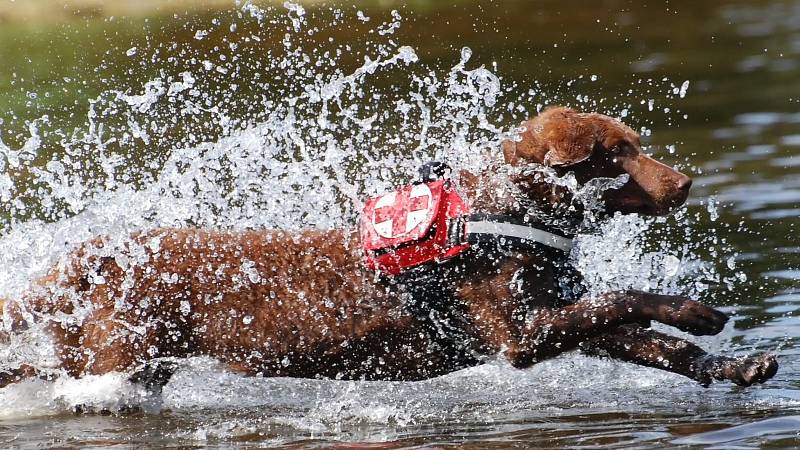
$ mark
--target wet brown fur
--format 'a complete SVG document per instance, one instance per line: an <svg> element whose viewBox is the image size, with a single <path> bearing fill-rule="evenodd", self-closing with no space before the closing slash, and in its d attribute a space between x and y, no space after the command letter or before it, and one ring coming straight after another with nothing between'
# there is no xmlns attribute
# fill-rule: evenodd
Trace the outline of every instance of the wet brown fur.
<svg viewBox="0 0 800 450"><path fill-rule="evenodd" d="M408 380L425 379L476 364L499 352L520 369L572 349L662 368L664 358L672 362L668 369L707 384L713 379L727 379L746 386L773 376L778 365L770 354L741 361L707 354L696 345L643 328L653 319L696 334L718 334L727 320L726 315L687 298L636 292L616 292L560 307L552 261L540 255L521 252L488 253L471 250L439 269L431 269L421 291L401 281L379 277L364 267L357 232L343 230L298 232L268 231L232 232L196 229L155 229L117 241L102 236L80 246L30 288L19 302L0 302L10 329L25 328L26 319L45 322L55 341L61 368L74 377L118 371L140 371L156 358L210 355L240 373L276 376ZM690 183L688 177L641 154L638 134L620 122L600 114L582 114L566 108L551 108L525 124L519 140L502 143L506 162L512 166L530 163L544 164L558 171L572 170L580 181L629 173L630 182L604 199L610 210L660 215L685 201ZM538 178L518 174L499 183L497 167L480 174L461 173L460 182L476 211L518 214L521 196L542 208L556 209L569 202L569 194ZM0 372L0 386L38 374L31 366Z"/></svg>

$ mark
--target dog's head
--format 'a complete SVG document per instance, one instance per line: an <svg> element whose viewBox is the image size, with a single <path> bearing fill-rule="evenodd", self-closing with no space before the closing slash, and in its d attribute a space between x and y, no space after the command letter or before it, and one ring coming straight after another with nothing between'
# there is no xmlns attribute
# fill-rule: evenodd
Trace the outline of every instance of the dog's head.
<svg viewBox="0 0 800 450"><path fill-rule="evenodd" d="M610 189L604 193L603 198L607 212L637 213L651 215L664 215L685 202L691 185L691 179L678 171L651 158L642 151L639 135L620 121L601 114L591 113L580 113L568 108L554 107L546 110L535 118L524 123L520 142L510 140L503 142L504 157L508 164L538 163L553 168L562 175L570 171L574 173L578 182L582 184L592 179L602 177L612 178L628 173L629 180L619 189Z"/></svg>

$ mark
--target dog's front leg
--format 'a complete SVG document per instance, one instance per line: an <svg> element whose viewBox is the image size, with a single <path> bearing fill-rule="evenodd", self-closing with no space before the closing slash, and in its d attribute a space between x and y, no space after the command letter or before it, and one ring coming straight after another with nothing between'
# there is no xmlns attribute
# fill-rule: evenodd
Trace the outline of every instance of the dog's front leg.
<svg viewBox="0 0 800 450"><path fill-rule="evenodd" d="M537 362L576 348L583 342L609 332L622 325L642 323L653 320L673 326L696 335L710 335L719 333L729 318L723 313L684 297L659 295L636 291L610 293L595 299L585 299L562 308L554 309L543 308L532 311L518 329L517 339L511 338L500 344L506 348L506 355L515 367L527 367ZM497 333L485 332L483 336L513 336L509 333Z"/></svg>
<svg viewBox="0 0 800 450"><path fill-rule="evenodd" d="M742 386L749 386L756 383L762 383L776 374L779 365L773 354L769 353L745 358L732 358L708 353L698 346L686 340L636 326L623 326L605 334L584 342L580 346L581 351L592 356L606 356L640 365L662 369L685 376L697 381L704 386L708 386L713 380L728 380Z"/></svg>

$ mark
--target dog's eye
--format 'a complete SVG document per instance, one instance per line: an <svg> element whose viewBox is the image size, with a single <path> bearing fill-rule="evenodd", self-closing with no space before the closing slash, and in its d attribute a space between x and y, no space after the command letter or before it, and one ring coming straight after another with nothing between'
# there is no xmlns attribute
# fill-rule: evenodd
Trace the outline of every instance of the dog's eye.
<svg viewBox="0 0 800 450"><path fill-rule="evenodd" d="M611 154L615 155L619 155L622 151L622 149L620 145L613 145L615 146L611 146L608 150Z"/></svg>

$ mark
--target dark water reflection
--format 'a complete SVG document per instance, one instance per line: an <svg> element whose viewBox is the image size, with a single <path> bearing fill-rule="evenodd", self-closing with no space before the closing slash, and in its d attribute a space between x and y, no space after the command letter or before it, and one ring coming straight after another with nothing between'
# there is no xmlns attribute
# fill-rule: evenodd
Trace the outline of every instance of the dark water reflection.
<svg viewBox="0 0 800 450"><path fill-rule="evenodd" d="M768 386L744 391L718 385L705 392L683 384L643 391L614 405L613 384L603 398L609 405L592 407L567 401L527 409L519 402L517 412L488 412L484 419L452 420L403 426L347 425L339 433L298 431L290 424L282 426L256 418L283 413L263 408L203 412L191 410L119 417L58 415L50 418L0 423L0 444L27 448L51 444L76 448L113 446L205 445L224 447L285 445L291 448L359 444L359 448L395 448L421 445L430 447L507 448L512 445L547 447L615 447L710 446L718 448L800 447L800 396L798 350L800 299L800 121L800 1L691 1L653 2L553 0L535 1L504 0L493 2L461 1L444 7L421 4L401 9L408 19L396 39L415 47L423 58L439 59L443 68L453 63L464 45L474 49L474 64L494 65L505 80L542 90L555 102L615 111L628 108L637 125L651 129L650 150L662 159L682 167L695 177L691 209L706 209L711 197L719 201L718 218L695 224L699 228L712 228L737 251L736 264L747 276L734 293L709 297L735 315L735 329L729 337L735 351L778 350L782 370ZM5 24L0 29L0 99L6 131L4 142L17 146L24 137L23 121L48 113L63 126L78 120L85 100L110 87L138 86L157 71L157 66L125 70L125 48L175 40L192 43L194 24L208 22L216 13L172 18L79 22L40 29L29 25ZM678 86L689 79L689 95L664 97L665 77ZM214 423L225 429L210 438L185 431L212 428ZM193 45L210 47L218 43L205 39ZM721 266L733 255L716 255ZM651 112L647 99L656 101ZM388 14L376 8L374 16ZM350 30L339 31L346 40Z"/></svg>

